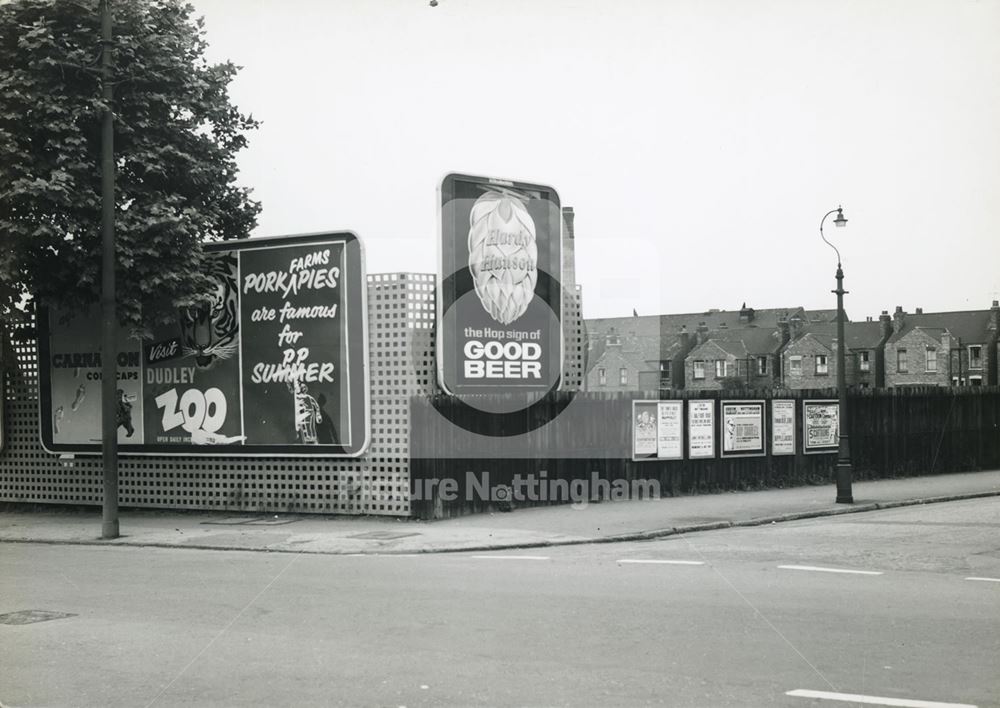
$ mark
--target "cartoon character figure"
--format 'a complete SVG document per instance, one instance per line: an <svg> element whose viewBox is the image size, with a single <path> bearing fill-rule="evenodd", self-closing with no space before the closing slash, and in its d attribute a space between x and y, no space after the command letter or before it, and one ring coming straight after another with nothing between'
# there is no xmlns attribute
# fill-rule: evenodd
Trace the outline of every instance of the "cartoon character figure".
<svg viewBox="0 0 1000 708"><path fill-rule="evenodd" d="M316 426L322 419L321 407L314 397L309 395L307 385L298 379L293 379L288 385L294 400L294 417L297 437L300 443L307 444L318 444Z"/></svg>
<svg viewBox="0 0 1000 708"><path fill-rule="evenodd" d="M134 434L134 429L132 421L132 401L134 397L128 397L122 389L117 389L116 399L117 403L116 412L116 417L117 427L124 427L128 438Z"/></svg>

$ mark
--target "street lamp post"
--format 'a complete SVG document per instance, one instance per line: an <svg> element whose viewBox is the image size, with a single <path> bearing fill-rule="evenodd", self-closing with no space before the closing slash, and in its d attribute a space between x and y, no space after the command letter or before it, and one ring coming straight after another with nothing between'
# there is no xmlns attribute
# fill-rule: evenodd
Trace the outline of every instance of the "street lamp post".
<svg viewBox="0 0 1000 708"><path fill-rule="evenodd" d="M842 297L848 292L843 289L843 272L839 250L825 238L823 227L826 219L833 214L838 214L833 221L837 227L844 227L847 223L841 207L826 213L820 223L820 233L822 240L836 252L838 260L836 275L837 289L833 291L837 296L837 338L838 342L837 361L837 380L839 409L838 422L839 438L838 443L838 457L836 469L836 484L837 490L836 503L853 503L852 484L853 471L851 459L848 426L846 380L846 361L845 316Z"/></svg>

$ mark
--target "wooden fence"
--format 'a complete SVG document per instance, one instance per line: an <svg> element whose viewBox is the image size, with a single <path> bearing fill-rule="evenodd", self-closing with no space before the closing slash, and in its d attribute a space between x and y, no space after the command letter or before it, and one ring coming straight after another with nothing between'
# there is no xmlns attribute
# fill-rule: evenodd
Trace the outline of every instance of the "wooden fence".
<svg viewBox="0 0 1000 708"><path fill-rule="evenodd" d="M411 398L410 466L413 514L427 519L504 508L506 501L480 493L483 487L510 487L519 477L544 475L547 482L587 480L599 494L608 487L594 482L653 480L662 495L671 495L832 483L837 454L802 454L802 400L837 398L832 390L789 391L769 390L752 392L692 391L611 394L589 393L558 393L538 403L522 414L498 415L483 411L485 400L444 396ZM848 428L856 480L961 472L1000 467L1000 387L973 387L960 389L918 388L851 391L848 402ZM768 414L764 456L632 462L632 400L796 400L796 454L772 455ZM515 500L515 505L566 503L566 497ZM502 399L509 409L516 409L514 396ZM444 480L449 480L449 495L440 494Z"/></svg>

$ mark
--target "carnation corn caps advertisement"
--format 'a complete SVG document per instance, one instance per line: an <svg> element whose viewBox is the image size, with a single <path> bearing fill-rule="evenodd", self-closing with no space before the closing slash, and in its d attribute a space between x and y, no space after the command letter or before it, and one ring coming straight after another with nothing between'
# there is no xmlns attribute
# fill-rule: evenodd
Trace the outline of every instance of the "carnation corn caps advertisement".
<svg viewBox="0 0 1000 708"><path fill-rule="evenodd" d="M439 383L444 390L453 394L523 392L540 396L559 388L562 374L561 215L559 196L552 187L508 180L452 174L443 179L440 194L442 240L439 300L438 357Z"/></svg>
<svg viewBox="0 0 1000 708"><path fill-rule="evenodd" d="M152 327L152 338L141 341L118 333L116 413L119 446L123 454L222 453L229 455L298 455L354 456L364 451L369 437L366 286L361 243L353 233L329 233L207 245L206 271L211 286L195 300L195 305L178 309L175 320ZM39 320L41 438L45 448L54 452L99 453L101 438L101 321L98 307L69 318L54 311L41 311Z"/></svg>

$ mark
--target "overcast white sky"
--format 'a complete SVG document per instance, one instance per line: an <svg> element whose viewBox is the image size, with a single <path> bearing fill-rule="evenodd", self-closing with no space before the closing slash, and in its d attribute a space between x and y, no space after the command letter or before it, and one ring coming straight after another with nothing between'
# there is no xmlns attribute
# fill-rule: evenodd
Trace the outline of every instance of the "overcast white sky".
<svg viewBox="0 0 1000 708"><path fill-rule="evenodd" d="M196 10L205 16L212 59L230 59L244 68L231 90L236 104L264 122L240 160L242 181L264 205L256 237L347 228L358 232L367 246L368 272L437 271L436 187L444 173L456 171L551 184L577 213L577 265L587 317L643 314L794 305L832 309L836 256L818 237L822 214L842 204L850 222L845 229L826 228L844 256L848 312L855 321L901 304L908 310L985 309L1000 291L1000 0L863 0L852 2L733 0L442 0L436 9L421 0L195 0Z"/></svg>

